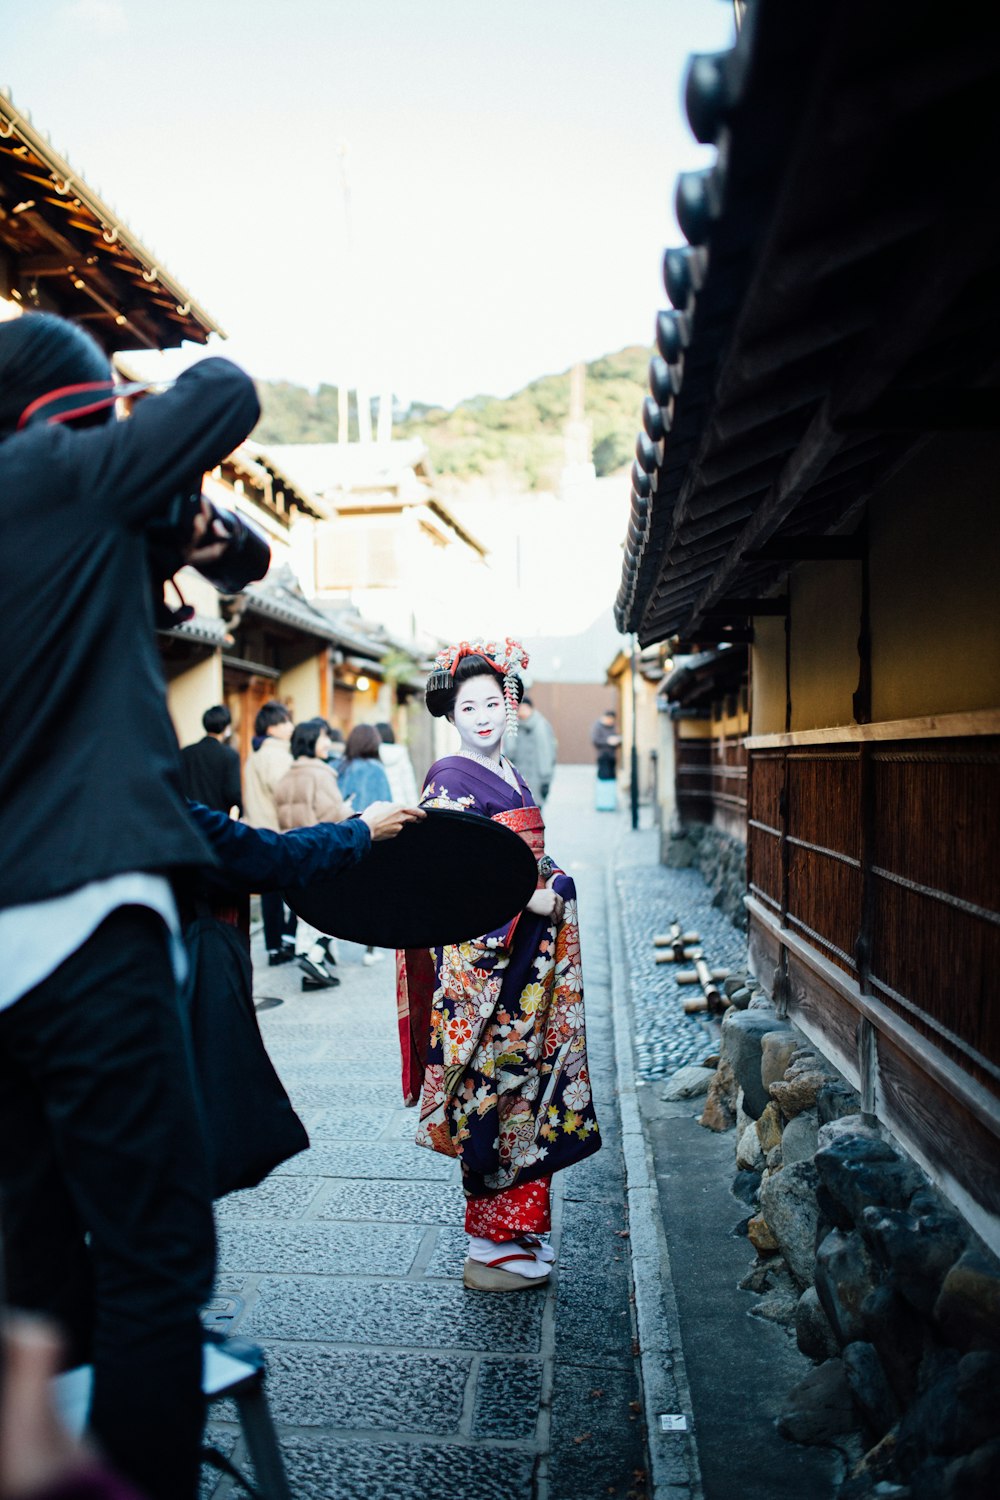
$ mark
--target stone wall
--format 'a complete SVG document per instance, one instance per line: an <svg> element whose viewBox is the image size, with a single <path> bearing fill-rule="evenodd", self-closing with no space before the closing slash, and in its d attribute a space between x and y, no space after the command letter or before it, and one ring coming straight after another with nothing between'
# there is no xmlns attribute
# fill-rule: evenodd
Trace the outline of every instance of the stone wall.
<svg viewBox="0 0 1000 1500"><path fill-rule="evenodd" d="M746 847L743 842L710 825L694 822L674 822L661 835L661 863L671 868L697 868L712 891L712 903L721 910L740 931L747 930L747 917L744 899L746 892Z"/></svg>
<svg viewBox="0 0 1000 1500"><path fill-rule="evenodd" d="M788 1395L778 1429L791 1441L835 1446L846 1460L840 1499L968 1500L1000 1494L1000 1265L910 1158L871 1117L862 1116L857 1095L745 975L726 981L736 1005L723 1020L718 1064L701 1122L713 1130L735 1129L736 1194L748 1207L743 1227L756 1256L740 1286L760 1296L753 1313L785 1326L815 1367Z"/></svg>

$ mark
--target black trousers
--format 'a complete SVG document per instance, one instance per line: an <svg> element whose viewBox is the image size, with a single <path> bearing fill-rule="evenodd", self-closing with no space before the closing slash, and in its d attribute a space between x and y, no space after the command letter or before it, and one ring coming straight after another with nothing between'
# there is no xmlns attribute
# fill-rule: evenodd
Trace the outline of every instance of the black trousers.
<svg viewBox="0 0 1000 1500"><path fill-rule="evenodd" d="M214 1230L201 1119L193 1088L186 1028L182 1021L163 922L146 908L128 907L114 911L83 946L42 983L0 1015L0 1199L9 1302L56 1318L70 1339L72 1363L94 1361L91 1428L110 1461L151 1500L194 1500L202 1426L200 1306L210 1297L214 1270Z"/></svg>
<svg viewBox="0 0 1000 1500"><path fill-rule="evenodd" d="M270 952L278 951L282 946L283 940L294 941L297 923L295 914L286 908L280 892L271 891L262 893L260 899L266 949Z"/></svg>

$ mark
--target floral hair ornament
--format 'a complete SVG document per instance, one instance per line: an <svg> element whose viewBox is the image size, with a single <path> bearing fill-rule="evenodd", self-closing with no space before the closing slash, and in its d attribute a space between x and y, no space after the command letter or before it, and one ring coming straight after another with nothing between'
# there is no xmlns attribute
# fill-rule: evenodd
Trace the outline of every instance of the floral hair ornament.
<svg viewBox="0 0 1000 1500"><path fill-rule="evenodd" d="M454 678L459 661L465 656L483 656L503 677L503 693L506 711L506 734L508 741L516 737L518 726L517 668L526 669L530 660L528 654L520 643L507 636L502 647L496 641L464 640L455 645L444 648L435 658L436 670L429 686L438 685L435 679Z"/></svg>

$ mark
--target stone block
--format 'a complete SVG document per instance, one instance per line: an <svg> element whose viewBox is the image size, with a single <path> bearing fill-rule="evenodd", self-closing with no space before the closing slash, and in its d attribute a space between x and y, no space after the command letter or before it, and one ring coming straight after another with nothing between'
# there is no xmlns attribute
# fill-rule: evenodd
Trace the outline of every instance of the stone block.
<svg viewBox="0 0 1000 1500"><path fill-rule="evenodd" d="M716 1076L715 1070L691 1064L680 1068L672 1075L663 1091L661 1098L666 1102L673 1102L700 1097L707 1094Z"/></svg>
<svg viewBox="0 0 1000 1500"><path fill-rule="evenodd" d="M839 1358L832 1358L810 1371L790 1392L785 1412L778 1419L778 1430L787 1440L807 1444L826 1444L855 1428L857 1423L853 1401L842 1362Z"/></svg>
<svg viewBox="0 0 1000 1500"><path fill-rule="evenodd" d="M870 1206L862 1214L862 1232L877 1262L886 1268L899 1292L921 1315L930 1316L946 1273L966 1248L968 1233L958 1220L932 1203L924 1213L914 1213L912 1200L909 1210Z"/></svg>
<svg viewBox="0 0 1000 1500"><path fill-rule="evenodd" d="M367 1181L356 1179L330 1180L328 1193L317 1210L317 1218L379 1223L396 1222L411 1224L449 1224L463 1221L464 1201L460 1184L446 1185L429 1182Z"/></svg>
<svg viewBox="0 0 1000 1500"><path fill-rule="evenodd" d="M801 1352L816 1362L821 1362L833 1357L838 1353L838 1344L818 1297L815 1286L809 1286L801 1295L797 1303L795 1318L796 1340Z"/></svg>
<svg viewBox="0 0 1000 1500"><path fill-rule="evenodd" d="M752 992L747 1006L748 1010L755 1013L766 1013L772 1017L772 1022L778 1018L775 1003L761 990Z"/></svg>
<svg viewBox="0 0 1000 1500"><path fill-rule="evenodd" d="M865 1332L862 1305L875 1284L874 1267L860 1234L855 1231L846 1234L835 1229L825 1238L817 1251L815 1265L815 1285L821 1303L840 1346L865 1338Z"/></svg>
<svg viewBox="0 0 1000 1500"><path fill-rule="evenodd" d="M425 1500L442 1492L442 1474L455 1475L468 1469L470 1449L466 1443L400 1443L340 1439L291 1433L282 1436L281 1446L291 1494L298 1500L327 1500L334 1493L338 1500L373 1500L374 1496L403 1500ZM477 1463L490 1473L490 1500L523 1500L532 1490L535 1455L531 1447L482 1443L475 1450Z"/></svg>
<svg viewBox="0 0 1000 1500"><path fill-rule="evenodd" d="M370 1225L350 1224L333 1225L314 1221L219 1227L219 1263L227 1272L334 1275L371 1275L406 1276L414 1260L425 1231L415 1226L381 1225L375 1233Z"/></svg>
<svg viewBox="0 0 1000 1500"><path fill-rule="evenodd" d="M599 1365L557 1360L553 1374L547 1492L551 1500L580 1500L583 1496L609 1497L644 1488L629 1481L648 1464L642 1422L637 1408L642 1398L633 1361L624 1370L610 1370ZM474 1464L478 1474L472 1476L467 1458L465 1483L456 1469L451 1483L442 1483L442 1472L438 1474L436 1485L426 1491L426 1497L438 1497L447 1487L466 1500L479 1496L492 1498L492 1477L482 1465L482 1449L476 1446ZM509 1366L497 1375L509 1405L511 1398L511 1379L517 1375ZM674 1474L677 1482L688 1486L691 1477L685 1465ZM522 1500L538 1492L531 1482L519 1495ZM491 1466L504 1463L499 1454ZM666 1493L675 1493L673 1483Z"/></svg>
<svg viewBox="0 0 1000 1500"><path fill-rule="evenodd" d="M830 1144L824 1144L824 1134L832 1129L825 1125L819 1133L819 1147L813 1160L823 1184L833 1198L845 1208L855 1222L860 1222L863 1209L872 1204L903 1208L923 1180L912 1163L906 1162L890 1144L874 1135L845 1131L839 1132Z"/></svg>
<svg viewBox="0 0 1000 1500"><path fill-rule="evenodd" d="M272 1174L257 1187L228 1194L215 1204L216 1219L221 1224L246 1224L256 1220L270 1220L289 1221L302 1218L322 1187L322 1179L317 1177L288 1177Z"/></svg>
<svg viewBox="0 0 1000 1500"><path fill-rule="evenodd" d="M815 1106L819 1090L827 1080L828 1075L822 1068L813 1066L809 1060L803 1059L790 1064L783 1078L770 1085L769 1091L772 1098L777 1101L785 1117L789 1119Z"/></svg>
<svg viewBox="0 0 1000 1500"><path fill-rule="evenodd" d="M331 1426L342 1429L459 1436L462 1411L456 1399L469 1377L473 1355L436 1355L334 1350L313 1344L289 1345L278 1343L266 1347L268 1402L275 1422L303 1428Z"/></svg>
<svg viewBox="0 0 1000 1500"><path fill-rule="evenodd" d="M473 1438L492 1437L509 1441L534 1439L541 1399L542 1361L505 1361L483 1358L476 1386L472 1430ZM453 1403L458 1386L453 1382Z"/></svg>
<svg viewBox="0 0 1000 1500"><path fill-rule="evenodd" d="M771 1084L782 1079L791 1062L794 1053L801 1043L801 1038L797 1032L783 1027L765 1034L762 1039L761 1052L761 1080L764 1091L769 1091Z"/></svg>
<svg viewBox="0 0 1000 1500"><path fill-rule="evenodd" d="M732 1006L737 1010L744 1010L748 1009L751 997L751 991L747 986L743 985L732 992L729 998Z"/></svg>
<svg viewBox="0 0 1000 1500"><path fill-rule="evenodd" d="M876 1350L872 1344L864 1341L854 1341L843 1349L842 1358L847 1381L866 1426L875 1437L883 1437L894 1424L899 1414L897 1403Z"/></svg>
<svg viewBox="0 0 1000 1500"><path fill-rule="evenodd" d="M956 1365L945 1368L931 1384L919 1394L900 1420L897 1450L900 1470L909 1476L931 1455L953 1455L960 1452L959 1424L960 1416L957 1394L958 1377Z"/></svg>
<svg viewBox="0 0 1000 1500"><path fill-rule="evenodd" d="M773 1148L782 1146L782 1121L780 1111L773 1101L767 1105L756 1122L755 1126L762 1151L766 1157Z"/></svg>
<svg viewBox="0 0 1000 1500"><path fill-rule="evenodd" d="M755 1124L750 1124L739 1139L736 1154L736 1163L738 1168L751 1171L760 1171L764 1164L764 1158Z"/></svg>
<svg viewBox="0 0 1000 1500"><path fill-rule="evenodd" d="M778 1242L763 1216L758 1214L750 1218L747 1225L747 1236L759 1254L769 1254L779 1250Z"/></svg>
<svg viewBox="0 0 1000 1500"><path fill-rule="evenodd" d="M917 1376L924 1345L924 1323L913 1315L913 1310L888 1281L873 1288L864 1298L860 1309L862 1322L867 1339L877 1350L891 1387L901 1407L908 1406L917 1388Z"/></svg>
<svg viewBox="0 0 1000 1500"><path fill-rule="evenodd" d="M885 1145L892 1152L894 1148L877 1126L868 1122L863 1115L857 1113L849 1116L841 1116L826 1122L821 1122L818 1133L818 1149L824 1149L850 1137L855 1137Z"/></svg>
<svg viewBox="0 0 1000 1500"><path fill-rule="evenodd" d="M725 1057L721 1057L713 1079L709 1087L704 1109L699 1121L704 1127L719 1133L732 1129L736 1119L735 1106L737 1086L731 1065Z"/></svg>
<svg viewBox="0 0 1000 1500"><path fill-rule="evenodd" d="M802 1161L811 1161L818 1146L818 1121L814 1111L804 1111L787 1122L782 1133L781 1145L783 1161L787 1166Z"/></svg>
<svg viewBox="0 0 1000 1500"><path fill-rule="evenodd" d="M756 1206L761 1180L761 1173L753 1170L739 1170L736 1175L731 1186L731 1190L734 1196L748 1206Z"/></svg>
<svg viewBox="0 0 1000 1500"><path fill-rule="evenodd" d="M428 1284L399 1278L383 1281L312 1276L292 1277L265 1277L260 1279L257 1301L249 1310L239 1328L240 1337L298 1342L381 1345L396 1348L476 1350L488 1349L497 1353L538 1354L546 1289L508 1297L465 1291L461 1284L438 1283L430 1293Z"/></svg>
<svg viewBox="0 0 1000 1500"><path fill-rule="evenodd" d="M763 1037L770 1032L785 1029L791 1034L791 1027L778 1025L767 1012L729 1010L722 1024L722 1055L730 1061L735 1076L744 1093L744 1109L756 1119L768 1104L769 1097L761 1082L761 1053Z"/></svg>
<svg viewBox="0 0 1000 1500"><path fill-rule="evenodd" d="M816 1233L818 1215L816 1200L817 1176L814 1167L807 1162L785 1167L762 1182L760 1200L762 1213L777 1239L790 1270L800 1289L812 1284L814 1274Z"/></svg>
<svg viewBox="0 0 1000 1500"><path fill-rule="evenodd" d="M959 1425L962 1449L969 1450L1000 1436L1000 1354L987 1350L978 1350L966 1354L958 1363L956 1393L960 1412Z"/></svg>
<svg viewBox="0 0 1000 1500"><path fill-rule="evenodd" d="M842 1079L829 1079L817 1093L817 1107L818 1119L821 1126L843 1117L857 1115L860 1110L860 1098L856 1091Z"/></svg>
<svg viewBox="0 0 1000 1500"><path fill-rule="evenodd" d="M969 1248L946 1274L934 1308L934 1320L943 1339L952 1346L961 1349L983 1349L1000 1350L1000 1269L994 1257L977 1248Z"/></svg>
<svg viewBox="0 0 1000 1500"><path fill-rule="evenodd" d="M934 1500L986 1500L1000 1494L1000 1438L996 1438L976 1449L973 1453L956 1460L945 1468L942 1478L942 1488Z"/></svg>
<svg viewBox="0 0 1000 1500"><path fill-rule="evenodd" d="M786 1283L767 1292L750 1311L751 1316L789 1328L794 1325L797 1302L797 1290L791 1282L790 1278L786 1278Z"/></svg>

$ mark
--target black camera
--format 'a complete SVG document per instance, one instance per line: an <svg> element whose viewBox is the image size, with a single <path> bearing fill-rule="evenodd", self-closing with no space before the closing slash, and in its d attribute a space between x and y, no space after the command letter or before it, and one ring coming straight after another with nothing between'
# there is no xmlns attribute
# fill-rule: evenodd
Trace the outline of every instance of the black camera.
<svg viewBox="0 0 1000 1500"><path fill-rule="evenodd" d="M162 598L162 588L187 562L185 554L192 541L195 523L205 504L210 512L210 525L201 545L224 541L223 553L211 562L192 564L222 594L237 594L251 582L263 579L270 565L270 546L265 536L245 518L236 512L220 506L203 495L199 484L175 495L163 512L146 526L147 548L155 587L161 592L157 602L158 626L177 625L192 617L194 611L182 602L180 609L171 609ZM219 522L226 536L218 536Z"/></svg>

